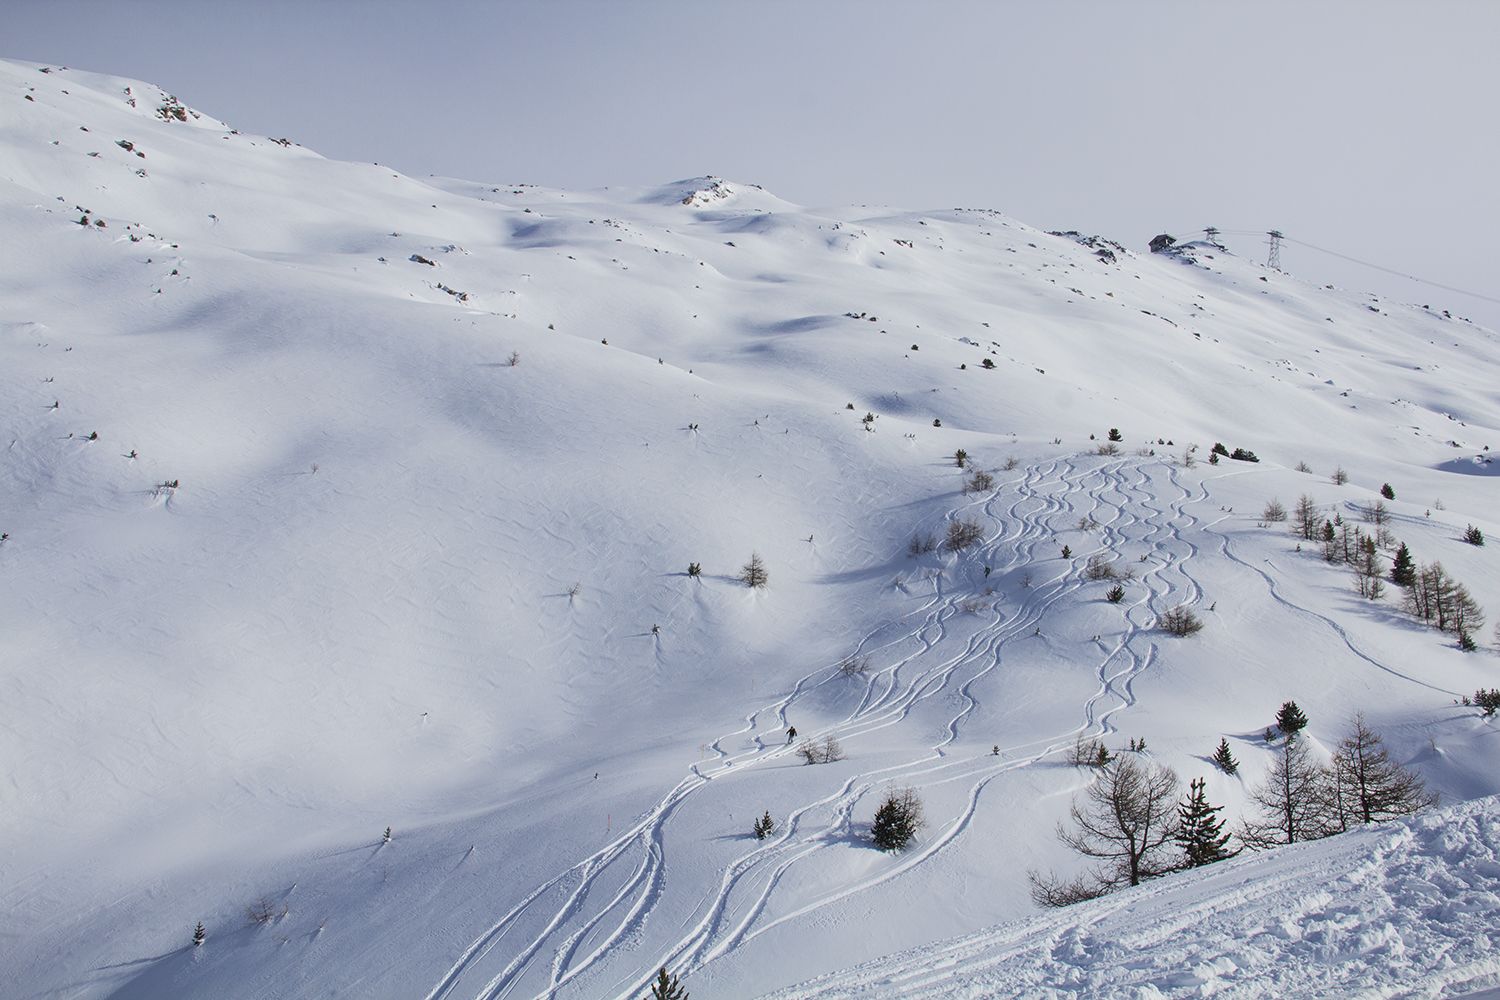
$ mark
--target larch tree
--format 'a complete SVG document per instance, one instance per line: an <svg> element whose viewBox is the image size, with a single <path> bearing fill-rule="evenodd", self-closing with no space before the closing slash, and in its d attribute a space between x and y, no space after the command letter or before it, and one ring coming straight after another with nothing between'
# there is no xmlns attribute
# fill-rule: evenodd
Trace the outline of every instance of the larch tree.
<svg viewBox="0 0 1500 1000"><path fill-rule="evenodd" d="M1263 815L1258 819L1245 821L1239 837L1249 846L1257 849L1321 838L1337 830L1332 825L1328 795L1328 771L1313 760L1305 741L1291 734L1285 740L1274 765L1263 783L1251 792L1251 800L1261 808Z"/></svg>
<svg viewBox="0 0 1500 1000"><path fill-rule="evenodd" d="M1362 713L1357 713L1351 721L1349 730L1334 754L1334 769L1341 826L1378 822L1413 813L1437 802L1436 794L1427 792L1422 778L1391 758L1379 734L1366 724Z"/></svg>

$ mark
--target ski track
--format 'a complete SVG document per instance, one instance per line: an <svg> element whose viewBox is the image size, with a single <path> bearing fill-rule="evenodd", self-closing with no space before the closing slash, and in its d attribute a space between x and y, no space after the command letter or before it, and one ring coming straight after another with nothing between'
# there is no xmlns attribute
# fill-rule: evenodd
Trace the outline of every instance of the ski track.
<svg viewBox="0 0 1500 1000"><path fill-rule="evenodd" d="M596 985L623 1000L642 994L660 966L688 975L777 927L889 881L938 855L966 830L986 786L996 777L1066 751L1078 737L1115 733L1113 717L1137 704L1133 684L1155 661L1158 646L1150 636L1158 614L1177 604L1194 605L1203 595L1190 567L1201 548L1185 534L1215 535L1220 552L1264 581L1275 601L1334 630L1353 652L1379 669L1405 677L1357 648L1336 622L1286 600L1269 574L1234 554L1229 536L1189 509L1209 500L1206 484L1184 485L1178 468L1159 458L1147 461L1076 456L1042 463L978 500L965 499L946 519L983 514L996 532L976 549L922 572L931 589L916 609L873 628L856 646L855 655L897 654L894 662L869 676L862 697L845 719L813 737L857 738L903 722L916 707L951 690L958 706L929 754L906 763L853 775L833 793L792 810L778 832L726 865L715 890L693 911L703 915L675 942L612 986ZM640 933L666 889L662 834L676 808L707 783L796 753L780 736L791 708L810 691L840 679L836 665L804 674L786 694L746 715L739 727L708 744L713 759L690 764L689 774L640 820L610 843L536 889L474 940L424 999L443 1000L456 995L492 1000L509 996L550 943L552 952L546 988L534 996L551 1000L566 986L588 973L597 973ZM1094 553L1113 555L1132 570L1148 596L1125 609L1123 633L1100 644L1095 690L1079 707L1080 725L1068 731L973 758L955 758L949 752L980 700L975 688L1004 665L1006 645L1035 636L1050 607L1084 587L1083 566ZM892 780L923 784L968 783L966 805L933 838L886 870L811 899L770 920L762 919L783 877L797 865L848 842L854 809L864 797ZM1098 522L1087 535L1098 544L1073 554L1068 571L1021 588L1019 604L1001 611L999 599L981 614L988 620L949 653L951 623L974 594L967 586L949 586L949 568L976 559L995 570L995 579L1049 556L1060 531L1078 532L1080 517ZM461 989L496 946L535 909L541 929L524 936L503 968L474 993ZM593 914L586 913L591 890L607 872L621 864L635 868ZM833 820L813 824L808 815L831 809ZM725 749L730 740L743 746L753 733L748 752ZM1134 562L1125 562L1125 550L1143 550ZM603 939L584 948L596 932Z"/></svg>

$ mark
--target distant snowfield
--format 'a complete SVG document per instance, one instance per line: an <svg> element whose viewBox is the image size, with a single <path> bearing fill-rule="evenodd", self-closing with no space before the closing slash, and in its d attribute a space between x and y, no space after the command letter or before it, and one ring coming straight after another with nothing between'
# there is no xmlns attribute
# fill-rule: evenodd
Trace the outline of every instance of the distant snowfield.
<svg viewBox="0 0 1500 1000"><path fill-rule="evenodd" d="M1500 678L1488 625L1477 653L1352 590L1348 576L1259 512L1305 493L1352 523L1390 482L1393 531L1422 562L1436 559L1500 616L1496 547L1463 544L1469 524L1500 540L1492 447L1500 448L1500 344L1493 333L1425 308L1307 284L1200 243L1180 258L1040 232L992 211L806 210L732 180L586 192L408 177L234 131L141 82L0 61L0 450L0 995L23 997L639 997L664 965L697 997L1461 996L1500 986L1500 723L1456 702ZM1321 753L1359 710L1450 805L1413 819L1171 877L1087 905L1036 915L1025 870L1081 868L1051 832L1089 776L1063 763L1078 734L1137 740L1237 816L1272 757L1260 736L1289 697L1306 709ZM887 788L916 787L931 823L904 855L875 852L867 828ZM907 555L908 542L973 517L985 534L975 548ZM1134 571L1119 605L1081 571L1097 552ZM786 728L841 741L846 760L803 766ZM1155 616L1181 602L1208 624L1186 640L1155 630ZM958 448L995 477L991 488L963 494ZM1261 462L1206 462L1213 442L1254 450ZM754 551L770 570L764 590L735 580ZM1229 778L1208 761L1224 737L1243 765ZM767 810L779 829L759 842L749 825ZM1115 426L1121 454L1093 454Z"/></svg>

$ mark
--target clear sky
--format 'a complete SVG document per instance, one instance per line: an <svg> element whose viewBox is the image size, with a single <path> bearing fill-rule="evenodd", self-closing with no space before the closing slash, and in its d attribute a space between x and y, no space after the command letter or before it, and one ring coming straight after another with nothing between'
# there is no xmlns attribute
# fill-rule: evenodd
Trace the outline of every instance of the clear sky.
<svg viewBox="0 0 1500 1000"><path fill-rule="evenodd" d="M799 204L996 208L1035 226L1097 232L1140 250L1159 231L1184 236L1203 226L1258 233L1276 227L1292 238L1500 301L1500 266L1490 244L1500 225L1500 3L991 2L803 0L467 2L220 2L0 0L0 55L146 79L240 129L293 139L332 158L382 162L408 173L571 188L651 184L704 174L754 183ZM1303 277L1447 309L1500 330L1500 304L1393 277L1290 243L1282 252L1283 268ZM1264 260L1264 235L1228 237L1234 251Z"/></svg>

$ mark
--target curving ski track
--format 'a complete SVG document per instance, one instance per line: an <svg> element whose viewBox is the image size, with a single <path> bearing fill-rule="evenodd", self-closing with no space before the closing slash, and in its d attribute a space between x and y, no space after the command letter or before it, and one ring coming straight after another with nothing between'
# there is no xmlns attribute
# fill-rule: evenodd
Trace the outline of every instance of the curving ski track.
<svg viewBox="0 0 1500 1000"><path fill-rule="evenodd" d="M1200 548L1185 534L1215 534L1221 554L1261 578L1275 600L1337 632L1353 652L1381 670L1398 673L1360 650L1334 621L1286 600L1269 574L1235 555L1228 537L1187 509L1209 499L1204 484L1184 485L1177 468L1165 462L1076 456L1026 468L1020 478L950 512L949 519L982 515L993 534L958 559L981 560L999 574L1037 563L1039 546L1052 546L1057 531L1075 530L1080 517L1094 520L1097 548L1076 553L1067 571L1025 587L1015 607L985 609L985 623L950 651L950 625L974 592L949 588L944 571L928 573L931 591L917 610L872 629L857 646L856 654L895 660L869 677L863 697L845 719L816 737L853 738L902 723L917 705L949 692L957 705L940 739L921 758L852 776L832 793L792 810L773 837L756 843L723 868L717 887L694 911L701 914L667 949L654 948L649 960L625 955L668 888L661 835L678 807L705 784L796 753L792 746L755 736L752 749L735 754L724 743L783 729L789 709L810 692L838 677L836 668L822 667L803 676L785 695L745 716L742 725L709 744L715 758L690 766L688 774L656 806L605 846L537 888L473 940L424 1000L508 998L540 961L547 964L546 987L531 995L549 1000L592 973L591 995L642 996L659 966L687 976L768 931L892 879L938 855L966 831L986 786L996 777L1069 749L1079 736L1113 733L1112 717L1136 703L1132 682L1156 660L1152 631L1158 612L1202 597L1190 567ZM1004 666L1007 645L1034 635L1051 607L1084 586L1082 568L1092 553L1118 554L1125 548L1146 553L1130 566L1149 596L1124 610L1124 630L1102 646L1094 671L1098 686L1078 707L1078 726L1045 739L1001 747L1001 753L959 759L948 752L978 704L984 679ZM957 782L969 785L964 809L896 864L766 920L767 907L787 873L821 852L847 842L854 810L863 797L892 781L922 785ZM498 973L480 970L503 944L506 958ZM626 969L624 977L605 968L613 959ZM812 822L813 813L831 813L833 820ZM602 899L589 909L595 888Z"/></svg>

